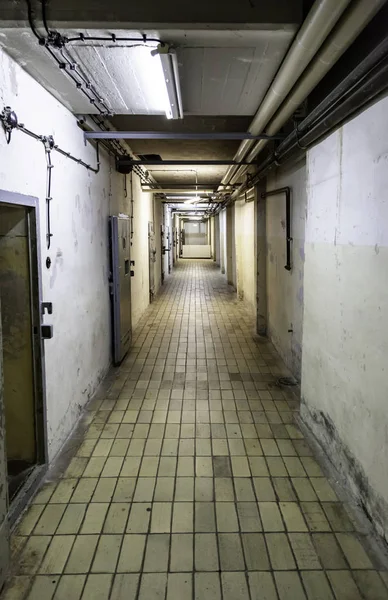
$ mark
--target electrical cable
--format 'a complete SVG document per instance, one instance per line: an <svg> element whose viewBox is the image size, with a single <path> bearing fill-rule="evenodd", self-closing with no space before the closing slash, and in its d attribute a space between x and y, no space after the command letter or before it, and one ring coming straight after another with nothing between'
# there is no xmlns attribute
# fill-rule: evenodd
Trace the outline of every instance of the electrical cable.
<svg viewBox="0 0 388 600"><path fill-rule="evenodd" d="M35 27L33 19L33 14L31 0L26 0L27 6L28 19L30 27L32 31L35 36L39 41L39 43L43 43L41 41L45 39L40 35Z"/></svg>
<svg viewBox="0 0 388 600"><path fill-rule="evenodd" d="M47 0L41 0L42 4L42 19L44 27L48 35L50 32L47 21Z"/></svg>

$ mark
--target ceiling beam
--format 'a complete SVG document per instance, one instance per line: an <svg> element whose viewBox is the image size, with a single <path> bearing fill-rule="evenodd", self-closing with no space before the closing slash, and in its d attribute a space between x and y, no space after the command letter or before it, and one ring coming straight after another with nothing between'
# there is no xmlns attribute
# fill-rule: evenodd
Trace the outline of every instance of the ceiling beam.
<svg viewBox="0 0 388 600"><path fill-rule="evenodd" d="M199 160L195 159L189 160L145 160L141 159L137 160L133 160L129 158L120 157L119 162L120 166L133 166L137 165L152 166L176 166L196 165L203 166L221 166L234 165L238 166L243 165L256 165L256 162L242 161L224 160Z"/></svg>
<svg viewBox="0 0 388 600"><path fill-rule="evenodd" d="M84 133L85 139L161 139L184 140L272 140L280 140L284 139L284 135L269 136L265 134L253 135L247 132L182 132L138 131L108 131L98 132L93 131Z"/></svg>

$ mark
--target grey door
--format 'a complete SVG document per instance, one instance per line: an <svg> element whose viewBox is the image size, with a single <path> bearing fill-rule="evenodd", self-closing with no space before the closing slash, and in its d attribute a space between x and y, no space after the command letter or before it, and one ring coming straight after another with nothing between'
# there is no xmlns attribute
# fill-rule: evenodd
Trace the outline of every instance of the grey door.
<svg viewBox="0 0 388 600"><path fill-rule="evenodd" d="M0 318L0 433L1 431L0 439L0 591L7 574L9 562L9 549L10 545L9 526L7 514L7 508L8 500L7 495L8 491L7 478L7 469L5 449L5 436L3 434L5 430L4 405L3 366L2 323Z"/></svg>
<svg viewBox="0 0 388 600"><path fill-rule="evenodd" d="M130 346L132 337L131 314L131 272L130 249L130 218L111 216L110 221L111 272L112 321L113 337L113 356L115 364L120 364L127 352Z"/></svg>
<svg viewBox="0 0 388 600"><path fill-rule="evenodd" d="M161 234L161 282L163 285L165 277L164 260L164 256L166 251L165 240L165 228L163 224L162 223L160 232Z"/></svg>
<svg viewBox="0 0 388 600"><path fill-rule="evenodd" d="M148 224L148 236L149 258L149 294L150 304L153 300L155 295L155 271L156 253L155 238L154 223L150 221Z"/></svg>

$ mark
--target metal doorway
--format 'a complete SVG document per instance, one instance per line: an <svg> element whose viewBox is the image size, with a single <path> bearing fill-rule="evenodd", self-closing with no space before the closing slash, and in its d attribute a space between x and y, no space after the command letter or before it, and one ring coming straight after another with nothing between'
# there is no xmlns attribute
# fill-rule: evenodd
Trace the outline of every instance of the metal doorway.
<svg viewBox="0 0 388 600"><path fill-rule="evenodd" d="M47 459L46 413L43 363L43 336L51 337L51 327L42 325L44 311L52 312L52 305L41 302L38 212L38 199L0 190L0 430L0 589L7 574L9 557L9 528L25 506L45 472Z"/></svg>
<svg viewBox="0 0 388 600"><path fill-rule="evenodd" d="M155 296L155 274L156 252L154 224L151 220L148 224L148 241L149 263L149 298L151 304Z"/></svg>
<svg viewBox="0 0 388 600"><path fill-rule="evenodd" d="M130 237L131 233L130 220L128 217L123 217L111 216L109 220L110 224L111 273L112 322L113 340L113 357L115 366L120 364L128 351L132 340L131 303L131 276L133 272L131 268L130 249Z"/></svg>

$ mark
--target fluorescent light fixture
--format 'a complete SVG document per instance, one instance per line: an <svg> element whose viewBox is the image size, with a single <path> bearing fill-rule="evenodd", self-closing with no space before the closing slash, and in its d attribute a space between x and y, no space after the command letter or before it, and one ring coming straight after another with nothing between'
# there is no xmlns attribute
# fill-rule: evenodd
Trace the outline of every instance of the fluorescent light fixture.
<svg viewBox="0 0 388 600"><path fill-rule="evenodd" d="M192 204L196 203L200 201L200 197L196 196L191 198L190 198L185 201L184 203L187 204Z"/></svg>
<svg viewBox="0 0 388 600"><path fill-rule="evenodd" d="M179 119L183 118L183 112L182 99L179 78L178 64L176 51L167 44L159 44L157 50L162 68L167 98L165 108L166 117L169 119ZM156 54L156 52L152 50L152 54Z"/></svg>

